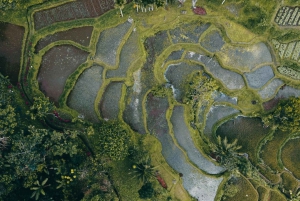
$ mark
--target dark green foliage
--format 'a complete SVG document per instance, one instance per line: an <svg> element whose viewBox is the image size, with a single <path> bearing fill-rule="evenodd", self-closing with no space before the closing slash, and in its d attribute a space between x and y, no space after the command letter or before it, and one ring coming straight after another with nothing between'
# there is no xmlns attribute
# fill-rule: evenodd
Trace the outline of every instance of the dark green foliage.
<svg viewBox="0 0 300 201"><path fill-rule="evenodd" d="M284 43L291 42L291 41L299 39L299 31L291 31L287 32L282 35L277 37L276 40L281 41L279 42Z"/></svg>
<svg viewBox="0 0 300 201"><path fill-rule="evenodd" d="M268 17L264 10L261 7L249 4L244 7L243 11L245 18L241 21L239 22L243 25L248 29L249 29L258 34L260 34L266 31L268 25L266 22L266 21Z"/></svg>
<svg viewBox="0 0 300 201"><path fill-rule="evenodd" d="M237 140L235 140L231 143L229 143L226 137L222 140L220 135L219 137L218 135L216 143L211 143L209 144L211 152L215 154L217 156L216 158L219 163L230 171L236 169L239 160L238 157L237 150L238 150L242 147L237 145Z"/></svg>
<svg viewBox="0 0 300 201"><path fill-rule="evenodd" d="M54 105L53 103L49 101L49 98L41 96L37 97L34 97L33 100L34 100L33 104L30 108L30 113L29 111L26 113L30 114L31 118L32 119L36 119L36 118L40 119L44 118L48 113L52 114L52 113L54 109Z"/></svg>
<svg viewBox="0 0 300 201"><path fill-rule="evenodd" d="M0 10L5 10L14 9L16 6L18 2L18 0L0 0Z"/></svg>
<svg viewBox="0 0 300 201"><path fill-rule="evenodd" d="M144 184L138 192L140 197L140 198L144 199L148 199L153 197L154 193L154 190L151 183L147 183L145 184Z"/></svg>
<svg viewBox="0 0 300 201"><path fill-rule="evenodd" d="M140 179L143 183L145 183L149 181L153 178L155 177L155 166L154 168L151 164L151 159L147 154L147 156L143 158L135 164L134 164L132 168L133 168L132 172L128 173L134 176L133 177L133 178L136 177Z"/></svg>
<svg viewBox="0 0 300 201"><path fill-rule="evenodd" d="M0 41L5 41L6 40L5 35L5 31L8 24L9 23L0 22ZM1 60L1 56L0 58ZM0 63L1 65L1 61Z"/></svg>
<svg viewBox="0 0 300 201"><path fill-rule="evenodd" d="M300 98L290 97L292 98L286 99L288 100L281 101L277 108L272 112L262 117L263 122L267 125L267 126L272 125L276 126L283 131L290 131L295 132L300 131L300 109L299 111L300 105Z"/></svg>
<svg viewBox="0 0 300 201"><path fill-rule="evenodd" d="M124 127L122 126L120 122L103 122L95 128L95 134L90 136L90 139L94 146L95 151L96 155L107 157L113 160L123 160L127 155L128 157L128 150L130 139L129 131Z"/></svg>

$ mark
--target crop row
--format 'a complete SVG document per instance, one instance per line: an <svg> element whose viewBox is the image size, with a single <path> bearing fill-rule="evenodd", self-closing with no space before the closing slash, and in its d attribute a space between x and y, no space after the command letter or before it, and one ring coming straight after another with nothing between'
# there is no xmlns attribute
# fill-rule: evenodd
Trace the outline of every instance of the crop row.
<svg viewBox="0 0 300 201"><path fill-rule="evenodd" d="M79 0L81 1L76 1L68 3L52 8L46 10L42 10L35 13L34 17L35 25L35 29L39 29L52 24L56 22L66 21L75 19L79 19L99 16L103 14L114 7L114 1L112 0Z"/></svg>
<svg viewBox="0 0 300 201"><path fill-rule="evenodd" d="M273 38L272 43L277 51L281 59L282 58L289 59L289 58L293 60L298 61L298 59L300 63L300 41L296 41L285 44L286 43L281 43L276 40L274 40Z"/></svg>
<svg viewBox="0 0 300 201"><path fill-rule="evenodd" d="M290 7L284 6L286 7L281 7L278 11L275 18L275 21L278 25L283 26L299 26L300 24L300 7Z"/></svg>
<svg viewBox="0 0 300 201"><path fill-rule="evenodd" d="M287 67L281 66L282 67L278 67L278 71L282 74L292 78L295 79L300 80L300 72L293 69Z"/></svg>

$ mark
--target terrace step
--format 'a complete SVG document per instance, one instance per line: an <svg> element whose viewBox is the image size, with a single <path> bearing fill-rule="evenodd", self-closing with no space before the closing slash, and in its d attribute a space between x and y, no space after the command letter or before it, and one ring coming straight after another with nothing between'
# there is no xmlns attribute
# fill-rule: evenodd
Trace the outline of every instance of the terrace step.
<svg viewBox="0 0 300 201"><path fill-rule="evenodd" d="M147 123L149 132L155 135L162 145L162 154L168 163L172 168L178 172L183 174L183 185L188 192L194 197L201 201L213 201L215 197L220 184L223 179L222 177L216 178L210 177L204 174L189 161L188 157L184 151L180 148L176 144L171 134L170 135L171 130L169 127L169 122L166 117L167 111L169 107L169 103L167 98L154 97L150 92L147 98L146 106L147 114Z"/></svg>

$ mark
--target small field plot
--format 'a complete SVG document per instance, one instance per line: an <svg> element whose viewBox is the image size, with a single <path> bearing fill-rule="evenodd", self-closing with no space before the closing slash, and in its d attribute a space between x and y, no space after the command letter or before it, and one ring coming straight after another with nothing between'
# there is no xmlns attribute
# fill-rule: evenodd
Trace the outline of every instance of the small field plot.
<svg viewBox="0 0 300 201"><path fill-rule="evenodd" d="M80 1L76 1L67 3L48 9L39 11L34 14L34 19L35 29L37 30L57 22L67 21L76 19L80 19L100 16L109 10L113 8L114 8L114 1L112 0L78 0Z"/></svg>
<svg viewBox="0 0 300 201"><path fill-rule="evenodd" d="M274 73L271 67L269 66L264 66L250 73L245 73L246 78L248 82L248 84L251 88L255 88L256 89L261 87L267 83L268 81L274 77Z"/></svg>
<svg viewBox="0 0 300 201"><path fill-rule="evenodd" d="M300 95L300 89L297 89L293 87L289 86L283 86L285 87L281 87L276 96L272 99L268 101L263 103L263 106L265 110L270 110L274 108L276 107L280 100L289 98L290 97L299 97Z"/></svg>
<svg viewBox="0 0 300 201"><path fill-rule="evenodd" d="M225 65L243 72L249 72L257 66L260 65L273 62L272 61L272 59L271 54L268 48L264 43L260 42L251 46L245 47L241 47L229 46L229 45L223 48L219 55L222 62Z"/></svg>
<svg viewBox="0 0 300 201"><path fill-rule="evenodd" d="M22 42L25 29L23 27L7 23L1 22L0 23L0 73L9 78L11 83L15 85L17 84L20 67L22 46Z"/></svg>
<svg viewBox="0 0 300 201"><path fill-rule="evenodd" d="M180 26L174 29L170 30L169 31L170 35L173 43L198 43L198 41L202 33L206 31L210 26L211 25L207 23L205 24L201 24L201 22L192 22L188 24L184 24L178 25Z"/></svg>
<svg viewBox="0 0 300 201"><path fill-rule="evenodd" d="M179 51L175 51L171 52L171 53L167 58L165 61L166 62L170 61L177 60L181 59L182 55L184 51L185 50L177 50Z"/></svg>
<svg viewBox="0 0 300 201"><path fill-rule="evenodd" d="M40 89L43 93L53 101L57 103L60 96L63 90L66 81L69 75L71 75L77 68L81 64L87 60L88 53L81 50L73 46L67 45L63 45L61 46L56 46L52 48L43 56L42 61L37 78L39 83Z"/></svg>
<svg viewBox="0 0 300 201"><path fill-rule="evenodd" d="M192 74L194 72L198 71L203 70L203 67L199 65L190 65L184 62L180 63L174 64L172 64L167 67L166 71L164 76L165 76L166 81L172 85L174 89L174 95L175 99L179 102L182 102L183 97L185 94L184 90L185 88L185 82L187 81L188 75Z"/></svg>
<svg viewBox="0 0 300 201"><path fill-rule="evenodd" d="M283 172L281 175L283 188L287 191L287 192L292 191L293 195L295 195L299 185L299 183L291 174L287 172Z"/></svg>
<svg viewBox="0 0 300 201"><path fill-rule="evenodd" d="M127 21L126 22L115 27L106 30L102 32L101 32L97 45L96 49L95 60L98 60L103 62L111 66L115 66L116 64L117 51L122 41L126 34L129 30L132 24Z"/></svg>
<svg viewBox="0 0 300 201"><path fill-rule="evenodd" d="M168 123L166 119L166 112L169 106L167 98L161 98L155 97L151 94L149 94L146 105L147 111L147 123L149 131L158 138L162 145L162 154L170 166L179 173L183 173L183 185L185 189L189 192L191 196L195 197L198 201L212 201L215 197L219 186L223 178L216 178L210 177L205 175L200 172L186 160L185 156L181 150L175 145L173 140L169 132Z"/></svg>
<svg viewBox="0 0 300 201"><path fill-rule="evenodd" d="M248 154L250 159L253 161L256 161L256 157L257 145L258 147L260 141L269 133L270 129L268 128L263 128L263 123L262 123L260 118L253 118L239 116L235 118L226 122L219 126L217 130L216 131L216 135L220 135L223 140L226 136L230 143L234 141L236 138L238 141L238 145L242 146L242 147L239 151L239 152L243 152Z"/></svg>
<svg viewBox="0 0 300 201"><path fill-rule="evenodd" d="M97 122L99 121L95 111L94 103L98 92L102 83L102 74L103 68L100 66L94 66L87 69L81 74L76 83L68 98L68 106L85 116L85 118L93 122Z"/></svg>
<svg viewBox="0 0 300 201"><path fill-rule="evenodd" d="M208 138L212 140L214 136L213 130L213 126L220 120L224 118L234 114L238 114L240 112L236 109L228 106L218 105L212 107L207 115L205 127L203 132Z"/></svg>
<svg viewBox="0 0 300 201"><path fill-rule="evenodd" d="M144 66L144 69L153 71L153 67L156 60L156 57L162 53L167 47L171 45L171 43L169 39L167 31L159 31L161 32L157 32L154 36L150 37L147 38L144 43L144 46L148 54L147 60Z"/></svg>
<svg viewBox="0 0 300 201"><path fill-rule="evenodd" d="M220 51L223 46L225 43L219 31L215 30L205 35L205 36L200 43L202 47L203 47L207 50L211 52L215 52Z"/></svg>
<svg viewBox="0 0 300 201"><path fill-rule="evenodd" d="M118 117L119 111L119 103L122 93L122 89L123 83L121 82L112 82L107 86L100 102L99 107L100 113L103 118L110 119L115 119Z"/></svg>
<svg viewBox="0 0 300 201"><path fill-rule="evenodd" d="M236 89L240 89L244 87L245 85L243 78L241 75L235 72L222 68L218 61L214 58L206 56L207 55L200 54L193 52L188 52L185 56L186 59L193 60L197 62L199 62L204 65L206 71L208 71L212 76L213 77L220 80L224 86L228 88L233 90Z"/></svg>
<svg viewBox="0 0 300 201"><path fill-rule="evenodd" d="M128 88L126 92L126 100L130 101L129 102L125 107L125 109L122 116L124 120L131 128L133 130L142 134L145 134L146 132L143 119L144 117L143 112L143 108L142 104L143 98L145 94L144 92L140 93L137 94L132 91L132 88Z"/></svg>
<svg viewBox="0 0 300 201"><path fill-rule="evenodd" d="M266 200L275 201L285 201L287 200L284 195L280 193L277 191L270 191L269 198Z"/></svg>
<svg viewBox="0 0 300 201"><path fill-rule="evenodd" d="M260 90L259 89L258 93L262 99L269 99L273 97L280 86L284 85L284 83L281 79L277 78L276 78L274 79L266 85Z"/></svg>
<svg viewBox="0 0 300 201"><path fill-rule="evenodd" d="M141 52L139 48L139 37L137 32L135 31L136 32L132 32L129 38L128 38L121 51L119 59L120 59L118 69L108 71L106 77L110 78L113 77L126 77L129 67L141 56Z"/></svg>
<svg viewBox="0 0 300 201"><path fill-rule="evenodd" d="M277 158L278 156L278 152L282 144L287 137L288 137L289 133L278 130L276 130L274 134L274 135L273 139L269 141L262 147L260 156L263 160L265 164L269 166L272 170L279 170L277 171L283 170L281 169L283 168L279 167Z"/></svg>
<svg viewBox="0 0 300 201"><path fill-rule="evenodd" d="M282 153L281 158L285 167L293 173L296 178L300 179L300 168L299 170L300 164L300 148L299 146L300 142L300 138L296 138L298 139L292 139L288 141L282 149Z"/></svg>
<svg viewBox="0 0 300 201"><path fill-rule="evenodd" d="M223 195L221 201L253 201L258 200L258 193L248 180L243 177L245 176L240 176L240 177L232 179L230 180L234 180L231 185L235 188L237 188L237 192L234 196L230 195L233 197Z"/></svg>
<svg viewBox="0 0 300 201"><path fill-rule="evenodd" d="M90 42L91 35L93 30L93 27L91 26L86 26L88 27L83 27L75 28L65 31L54 33L56 34L46 36L46 37L41 39L37 44L36 49L36 51L39 51L51 43L61 40L70 40L80 44L84 46L88 46Z"/></svg>
<svg viewBox="0 0 300 201"><path fill-rule="evenodd" d="M218 174L224 171L225 169L221 167L216 165L205 157L204 154L199 151L195 146L189 129L187 124L185 122L184 107L182 106L175 106L171 117L171 122L173 126L173 129L174 135L178 143L186 152L189 158L193 163L197 165L198 168L210 174Z"/></svg>
<svg viewBox="0 0 300 201"><path fill-rule="evenodd" d="M259 195L259 201L263 201L267 199L265 198L268 198L269 194L269 192L265 187L261 186L260 185L257 189L257 191Z"/></svg>

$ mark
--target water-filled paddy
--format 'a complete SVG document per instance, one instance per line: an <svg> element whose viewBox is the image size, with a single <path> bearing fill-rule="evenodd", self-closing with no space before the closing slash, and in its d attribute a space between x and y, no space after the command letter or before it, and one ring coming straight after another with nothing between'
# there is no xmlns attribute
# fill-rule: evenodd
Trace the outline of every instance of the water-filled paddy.
<svg viewBox="0 0 300 201"><path fill-rule="evenodd" d="M102 74L103 68L100 66L94 66L87 69L81 74L76 83L68 98L68 103L67 103L70 108L74 109L85 116L86 119L91 121L93 122L97 122L99 121L95 111L94 103L98 92L101 86L102 82Z"/></svg>
<svg viewBox="0 0 300 201"><path fill-rule="evenodd" d="M18 81L18 77L20 68L21 57L22 43L24 32L25 31L24 27L2 22L0 22L0 73L5 76L8 76L9 79L12 84L16 85Z"/></svg>
<svg viewBox="0 0 300 201"><path fill-rule="evenodd" d="M228 46L222 50L220 55L223 64L232 68L234 68L243 72L248 72L255 68L256 66L272 62L272 59L271 54L268 48L264 43L260 42L253 45L244 47L240 47Z"/></svg>
<svg viewBox="0 0 300 201"><path fill-rule="evenodd" d="M259 88L266 84L268 81L274 77L274 74L272 68L269 66L264 66L256 70L249 73L245 73L246 78L248 82L248 85L253 88Z"/></svg>
<svg viewBox="0 0 300 201"><path fill-rule="evenodd" d="M105 91L102 96L101 103L100 101L99 107L100 113L103 118L110 119L115 119L118 117L119 111L119 103L122 93L122 89L123 83L121 82L112 82L106 87Z"/></svg>
<svg viewBox="0 0 300 201"><path fill-rule="evenodd" d="M203 133L208 137L212 140L214 135L213 130L213 126L220 120L228 116L239 113L239 110L236 109L228 106L219 105L217 106L213 106L208 113L206 118L206 122L205 127Z"/></svg>
<svg viewBox="0 0 300 201"><path fill-rule="evenodd" d="M88 27L83 27L75 28L68 30L54 33L53 35L49 35L43 38L38 42L36 47L36 51L39 51L51 43L61 40L70 40L75 42L84 46L88 46L90 42L91 35L93 30L93 27L91 26L86 26Z"/></svg>
<svg viewBox="0 0 300 201"><path fill-rule="evenodd" d="M223 178L215 178L207 176L200 172L186 160L185 156L181 150L175 145L173 140L169 133L168 123L166 119L166 112L169 106L167 98L160 98L154 97L150 94L147 100L147 123L149 131L155 135L162 144L162 153L166 160L169 165L175 170L179 173L183 174L182 181L183 179L183 185L188 192L194 197L201 201L213 201L216 195L219 186Z"/></svg>
<svg viewBox="0 0 300 201"><path fill-rule="evenodd" d="M122 48L119 58L120 60L119 64L118 69L114 70L109 70L107 73L106 77L110 78L113 77L125 77L127 76L127 72L130 66L141 56L141 52L139 48L138 32L136 30L134 33L133 31Z"/></svg>
<svg viewBox="0 0 300 201"><path fill-rule="evenodd" d="M184 108L183 106L175 106L171 117L171 122L173 126L173 129L174 135L178 143L185 151L192 162L197 165L197 167L206 172L210 174L218 174L224 171L225 169L221 167L216 165L205 157L204 154L197 149L194 143L191 135L191 131L189 130L188 126L185 121Z"/></svg>
<svg viewBox="0 0 300 201"><path fill-rule="evenodd" d="M81 50L73 46L67 45L60 46L56 46L47 51L43 57L42 61L37 78L40 86L40 90L48 97L53 101L57 103L60 96L64 88L65 83L68 78L77 68L81 64L87 60L88 53Z"/></svg>
<svg viewBox="0 0 300 201"><path fill-rule="evenodd" d="M185 57L186 59L193 60L197 62L199 62L204 65L206 71L207 70L212 76L213 77L219 79L222 83L223 85L229 89L240 89L244 87L245 85L243 78L240 74L237 73L223 68L215 58L212 58L205 55L193 52L188 52Z"/></svg>
<svg viewBox="0 0 300 201"><path fill-rule="evenodd" d="M215 52L220 51L223 46L225 43L219 31L215 30L213 31L212 31L206 35L205 36L202 40L200 44L201 44L202 48L203 47L207 50L211 52Z"/></svg>
<svg viewBox="0 0 300 201"><path fill-rule="evenodd" d="M173 43L198 43L198 41L202 33L207 30L210 26L210 24L206 23L207 24L202 24L198 22L193 22L195 23L187 24L181 24L181 26L171 30L169 30L170 35Z"/></svg>
<svg viewBox="0 0 300 201"><path fill-rule="evenodd" d="M199 65L190 65L184 62L181 63L173 64L172 64L167 67L165 74L165 78L167 81L169 83L174 87L175 93L174 95L177 101L182 102L182 99L185 94L184 91L184 85L187 80L188 76L194 72L198 71L203 70L203 67Z"/></svg>
<svg viewBox="0 0 300 201"><path fill-rule="evenodd" d="M132 24L127 21L126 22L115 27L102 31L99 38L96 49L95 60L98 60L107 64L111 66L115 66L116 64L117 51L124 37L129 30L132 25Z"/></svg>

